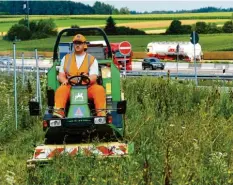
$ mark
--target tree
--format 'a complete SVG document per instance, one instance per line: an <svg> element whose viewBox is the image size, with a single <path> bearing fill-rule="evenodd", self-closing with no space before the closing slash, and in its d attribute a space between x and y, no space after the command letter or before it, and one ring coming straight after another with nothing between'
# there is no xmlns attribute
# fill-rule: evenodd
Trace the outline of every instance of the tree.
<svg viewBox="0 0 233 185"><path fill-rule="evenodd" d="M222 28L222 29L224 33L233 33L233 21L228 21L226 22L225 22Z"/></svg>
<svg viewBox="0 0 233 185"><path fill-rule="evenodd" d="M111 16L107 19L106 23L106 27L105 25L104 31L109 35L115 35L117 33L116 28L115 24L116 26L116 24L112 17Z"/></svg>
<svg viewBox="0 0 233 185"><path fill-rule="evenodd" d="M188 34L192 32L192 26L190 25L182 25L181 28L181 34Z"/></svg>
<svg viewBox="0 0 233 185"><path fill-rule="evenodd" d="M112 14L112 12L114 8L113 6L107 5L107 4L96 1L93 7L93 8L95 12L95 14Z"/></svg>
<svg viewBox="0 0 233 185"><path fill-rule="evenodd" d="M215 23L208 23L207 26L207 33L211 34L214 33L221 33L222 31L222 29L216 26L218 25Z"/></svg>
<svg viewBox="0 0 233 185"><path fill-rule="evenodd" d="M173 20L170 25L168 29L166 30L166 34L180 34L182 32L182 28L181 23L179 20Z"/></svg>
<svg viewBox="0 0 233 185"><path fill-rule="evenodd" d="M126 7L122 7L119 12L121 14L129 14L130 12L128 8Z"/></svg>
<svg viewBox="0 0 233 185"><path fill-rule="evenodd" d="M195 29L197 33L201 34L202 32L203 34L207 33L207 24L204 22L197 22L196 25L196 29Z"/></svg>

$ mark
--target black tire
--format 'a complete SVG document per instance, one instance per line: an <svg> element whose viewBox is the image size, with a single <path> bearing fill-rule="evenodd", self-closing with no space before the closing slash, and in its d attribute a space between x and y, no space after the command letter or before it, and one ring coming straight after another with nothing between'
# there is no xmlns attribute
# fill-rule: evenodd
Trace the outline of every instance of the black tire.
<svg viewBox="0 0 233 185"><path fill-rule="evenodd" d="M143 65L142 69L145 70L146 69Z"/></svg>
<svg viewBox="0 0 233 185"><path fill-rule="evenodd" d="M164 70L164 67L161 67L161 70Z"/></svg>
<svg viewBox="0 0 233 185"><path fill-rule="evenodd" d="M156 67L151 66L150 69L152 70L156 70Z"/></svg>

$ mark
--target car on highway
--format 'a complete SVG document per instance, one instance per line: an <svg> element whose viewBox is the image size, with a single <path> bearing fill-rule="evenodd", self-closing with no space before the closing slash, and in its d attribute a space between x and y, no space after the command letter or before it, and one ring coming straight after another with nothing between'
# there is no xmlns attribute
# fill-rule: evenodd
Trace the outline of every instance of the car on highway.
<svg viewBox="0 0 233 185"><path fill-rule="evenodd" d="M13 64L13 60L11 58L7 57L0 57L0 65L9 65L7 64L12 65Z"/></svg>
<svg viewBox="0 0 233 185"><path fill-rule="evenodd" d="M144 58L142 62L142 68L144 71L147 67L148 68L152 70L160 69L163 70L165 66L164 67L164 63L161 62L158 58L152 57L147 57L149 58Z"/></svg>

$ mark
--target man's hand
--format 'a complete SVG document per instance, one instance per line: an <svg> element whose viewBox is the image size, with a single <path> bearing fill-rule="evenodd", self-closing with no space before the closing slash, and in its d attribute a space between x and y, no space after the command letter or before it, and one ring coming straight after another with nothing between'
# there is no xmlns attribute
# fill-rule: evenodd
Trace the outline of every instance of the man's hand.
<svg viewBox="0 0 233 185"><path fill-rule="evenodd" d="M85 79L82 81L82 85L86 85L88 81L89 80ZM88 74L83 72L82 71L81 76L85 76L89 78Z"/></svg>
<svg viewBox="0 0 233 185"><path fill-rule="evenodd" d="M89 77L88 76L88 74L83 72L82 71L81 75Z"/></svg>

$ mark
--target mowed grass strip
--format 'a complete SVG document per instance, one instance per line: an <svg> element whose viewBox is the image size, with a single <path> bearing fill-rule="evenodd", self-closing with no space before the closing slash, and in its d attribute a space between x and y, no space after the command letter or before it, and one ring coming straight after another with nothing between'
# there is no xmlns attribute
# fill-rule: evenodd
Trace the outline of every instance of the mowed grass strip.
<svg viewBox="0 0 233 185"><path fill-rule="evenodd" d="M146 51L147 44L153 41L155 42L160 41L189 41L191 35L118 35L116 36L108 36L109 42L120 42L125 40L130 42L134 51L136 52L138 51L142 52ZM233 50L232 41L232 34L199 34L200 39L199 42L201 45L203 51L229 51ZM52 52L57 37L51 37L51 38L35 40L17 42L16 45L17 51L34 51L34 48L36 48L40 51L45 51ZM13 51L13 46L12 42L2 40L2 37L0 37L0 51ZM98 36L87 36L87 40L103 40L103 38ZM63 37L61 42L71 42L71 37Z"/></svg>

